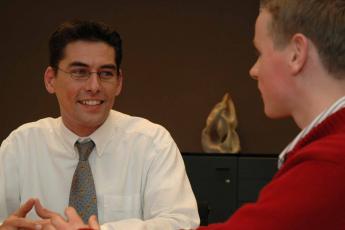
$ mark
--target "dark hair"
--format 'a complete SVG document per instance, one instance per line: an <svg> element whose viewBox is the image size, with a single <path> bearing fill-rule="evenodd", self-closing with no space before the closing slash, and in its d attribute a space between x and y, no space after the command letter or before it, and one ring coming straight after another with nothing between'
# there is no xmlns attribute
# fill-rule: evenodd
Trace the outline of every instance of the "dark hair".
<svg viewBox="0 0 345 230"><path fill-rule="evenodd" d="M119 34L113 29L109 26L105 24L97 22L92 21L80 20L73 20L62 23L51 36L49 41L50 61L50 66L56 69L59 63L64 57L64 52L65 48L69 43L80 40L85 41L99 41L104 42L114 48L115 52L115 61L118 74L120 68L122 57L122 42Z"/></svg>
<svg viewBox="0 0 345 230"><path fill-rule="evenodd" d="M267 10L272 16L272 20L269 24L268 27L276 47L284 47L295 33L302 33L310 39L317 48L322 62L326 69L337 78L341 78L345 73L345 0L260 0L261 9Z"/></svg>

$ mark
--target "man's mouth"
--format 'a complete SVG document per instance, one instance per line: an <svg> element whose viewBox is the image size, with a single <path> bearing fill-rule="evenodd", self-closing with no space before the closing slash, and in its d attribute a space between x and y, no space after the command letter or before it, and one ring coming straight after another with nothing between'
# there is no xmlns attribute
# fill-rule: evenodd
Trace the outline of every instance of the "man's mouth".
<svg viewBox="0 0 345 230"><path fill-rule="evenodd" d="M81 100L78 102L84 105L87 105L92 106L99 105L105 102L103 101L105 100Z"/></svg>

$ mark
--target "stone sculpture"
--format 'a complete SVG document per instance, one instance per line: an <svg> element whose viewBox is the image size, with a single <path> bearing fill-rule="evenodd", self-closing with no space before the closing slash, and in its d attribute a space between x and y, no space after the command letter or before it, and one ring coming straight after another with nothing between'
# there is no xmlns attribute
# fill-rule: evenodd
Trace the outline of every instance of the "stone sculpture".
<svg viewBox="0 0 345 230"><path fill-rule="evenodd" d="M206 126L203 130L201 139L203 150L208 153L238 153L240 150L240 144L239 137L235 130L237 126L237 120L235 108L231 97L227 92L223 97L222 101L216 104L210 113L208 117L206 122Z"/></svg>

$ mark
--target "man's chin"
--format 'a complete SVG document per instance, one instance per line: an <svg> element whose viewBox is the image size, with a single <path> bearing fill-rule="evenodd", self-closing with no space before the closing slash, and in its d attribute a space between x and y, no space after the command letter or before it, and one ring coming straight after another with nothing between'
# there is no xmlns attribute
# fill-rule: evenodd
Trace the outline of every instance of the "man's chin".
<svg viewBox="0 0 345 230"><path fill-rule="evenodd" d="M267 117L271 119L280 119L287 118L288 116L288 114L279 112L280 111L268 110L266 108L264 112Z"/></svg>
<svg viewBox="0 0 345 230"><path fill-rule="evenodd" d="M89 117L84 117L84 119L81 119L82 121L80 125L81 125L86 128L91 130L95 130L101 126L105 121L107 117L105 116L87 116Z"/></svg>

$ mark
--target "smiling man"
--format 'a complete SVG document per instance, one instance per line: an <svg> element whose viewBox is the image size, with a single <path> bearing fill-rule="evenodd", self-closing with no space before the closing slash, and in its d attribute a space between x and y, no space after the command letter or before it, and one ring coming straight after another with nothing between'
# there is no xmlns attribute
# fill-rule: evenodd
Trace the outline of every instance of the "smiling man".
<svg viewBox="0 0 345 230"><path fill-rule="evenodd" d="M61 118L45 118L19 127L2 143L0 151L0 219L3 223L0 229L36 228L48 222L32 219L48 218L31 210L35 203L38 210L45 208L64 217L64 210L69 206L74 207L66 210L66 216L69 217L69 210L76 210L83 223L94 222L97 217L102 229L132 230L139 229L188 229L198 226L199 220L196 203L179 150L168 132L162 127L142 118L134 117L112 110L116 96L120 94L122 87L123 75L121 70L122 48L119 34L106 25L88 21L71 21L63 24L52 34L49 45L50 51L50 66L45 70L44 80L47 91L56 95L59 105Z"/></svg>

